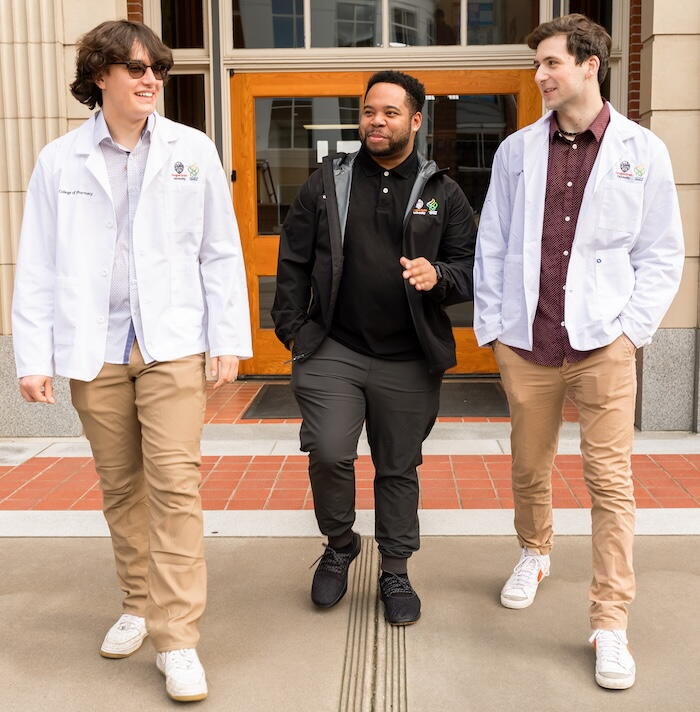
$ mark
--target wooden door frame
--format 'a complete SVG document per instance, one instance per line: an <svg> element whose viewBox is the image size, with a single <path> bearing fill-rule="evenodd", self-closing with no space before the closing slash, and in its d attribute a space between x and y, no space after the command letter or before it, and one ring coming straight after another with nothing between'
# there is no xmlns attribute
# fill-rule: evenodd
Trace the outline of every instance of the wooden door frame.
<svg viewBox="0 0 700 712"><path fill-rule="evenodd" d="M232 165L236 173L233 195L247 271L254 358L241 363L241 375L289 374L289 353L278 341L272 329L261 330L259 326L259 300L257 275L275 275L279 235L258 235L255 115L255 98L289 96L361 96L372 71L352 72L281 72L232 74L231 82ZM429 86L429 93L442 95L457 94L517 94L517 128L527 126L541 116L541 97L534 83L534 69L505 69L501 70L411 70L411 74ZM454 328L459 366L458 373L498 373L498 368L490 350L478 348L472 327Z"/></svg>

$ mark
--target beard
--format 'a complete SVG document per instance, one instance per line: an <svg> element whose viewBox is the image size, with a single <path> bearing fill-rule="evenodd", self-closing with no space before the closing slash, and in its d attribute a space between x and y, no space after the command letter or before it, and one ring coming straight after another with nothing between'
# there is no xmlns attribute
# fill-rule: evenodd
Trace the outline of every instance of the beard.
<svg viewBox="0 0 700 712"><path fill-rule="evenodd" d="M361 144L370 155L380 157L389 157L401 153L409 143L411 136L410 128L406 131L388 138L388 144L383 148L373 147L367 143L367 132L360 135Z"/></svg>

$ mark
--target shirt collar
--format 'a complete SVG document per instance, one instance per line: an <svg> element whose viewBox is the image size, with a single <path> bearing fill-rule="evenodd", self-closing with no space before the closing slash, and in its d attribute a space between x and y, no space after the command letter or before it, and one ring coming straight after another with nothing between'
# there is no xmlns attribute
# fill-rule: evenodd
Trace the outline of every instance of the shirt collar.
<svg viewBox="0 0 700 712"><path fill-rule="evenodd" d="M608 102L604 100L604 105L596 117L587 128L580 135L590 131L597 142L600 142L610 120L610 106ZM553 140L559 130L556 112L553 112L550 118L549 129L549 134L550 142Z"/></svg>
<svg viewBox="0 0 700 712"><path fill-rule="evenodd" d="M411 178L415 173L417 169L418 163L416 148L414 148L410 155L400 164L388 171L402 178ZM385 170L384 168L377 163L363 146L359 152L356 160L362 169L366 176L371 176L376 175Z"/></svg>
<svg viewBox="0 0 700 712"><path fill-rule="evenodd" d="M99 110L95 116L94 139L96 145L100 145L104 140L109 139L116 147L117 143L113 141L104 117L103 111ZM141 135L142 140L147 134L150 139L155 125L155 111L149 115Z"/></svg>

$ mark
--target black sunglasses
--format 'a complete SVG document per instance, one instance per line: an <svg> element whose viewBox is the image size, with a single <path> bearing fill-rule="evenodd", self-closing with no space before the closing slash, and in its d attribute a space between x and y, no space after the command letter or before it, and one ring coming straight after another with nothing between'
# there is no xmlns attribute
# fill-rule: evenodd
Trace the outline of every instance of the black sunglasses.
<svg viewBox="0 0 700 712"><path fill-rule="evenodd" d="M165 80L169 71L172 67L166 63L158 63L151 65L147 65L141 61L131 60L132 61L114 62L110 64L121 65L125 65L131 78L137 79L143 77L145 74L147 69L151 69L154 75L157 80Z"/></svg>

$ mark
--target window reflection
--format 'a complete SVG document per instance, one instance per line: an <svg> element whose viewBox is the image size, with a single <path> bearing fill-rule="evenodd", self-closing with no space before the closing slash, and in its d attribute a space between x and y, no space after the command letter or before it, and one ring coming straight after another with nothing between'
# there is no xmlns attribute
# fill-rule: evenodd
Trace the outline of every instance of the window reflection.
<svg viewBox="0 0 700 712"><path fill-rule="evenodd" d="M273 98L255 98L258 221L258 234L278 234L289 207L300 187L310 174L320 166L322 157L330 153L355 151L360 146L357 137L359 102L358 97L277 97Z"/></svg>
<svg viewBox="0 0 700 712"><path fill-rule="evenodd" d="M233 0L233 33L234 47L238 49L243 48L253 49L260 48L297 48L304 47L304 23L303 0Z"/></svg>
<svg viewBox="0 0 700 712"><path fill-rule="evenodd" d="M381 3L374 0L311 0L311 46L316 47L362 47L381 46Z"/></svg>
<svg viewBox="0 0 700 712"><path fill-rule="evenodd" d="M460 43L459 29L460 25L460 3L453 0L426 0L422 2L414 0L390 0L391 35L390 40L391 46L416 46L455 45Z"/></svg>
<svg viewBox="0 0 700 712"><path fill-rule="evenodd" d="M527 35L539 24L539 0L468 0L467 9L467 41L469 45L506 44L523 44Z"/></svg>

